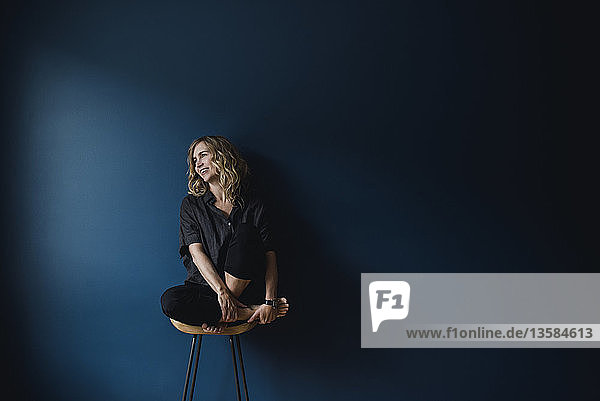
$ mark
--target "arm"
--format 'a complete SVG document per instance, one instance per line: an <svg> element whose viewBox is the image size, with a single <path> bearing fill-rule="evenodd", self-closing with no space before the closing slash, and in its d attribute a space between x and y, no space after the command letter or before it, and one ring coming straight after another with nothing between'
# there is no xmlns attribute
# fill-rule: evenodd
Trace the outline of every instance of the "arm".
<svg viewBox="0 0 600 401"><path fill-rule="evenodd" d="M276 256L274 251L270 250L265 253L266 261L265 284L266 291L265 298L271 300L277 298L277 294L278 274ZM270 323L277 318L277 309L268 305L261 305L254 313L248 321L258 320L262 324Z"/></svg>
<svg viewBox="0 0 600 401"><path fill-rule="evenodd" d="M266 290L265 299L275 299L277 296L278 274L276 255L274 251L266 251L266 263L265 284Z"/></svg>
<svg viewBox="0 0 600 401"><path fill-rule="evenodd" d="M254 225L258 228L261 239L266 251L265 254L266 263L265 280L265 299L272 300L277 298L278 275L277 260L270 227L267 211L263 202L259 200L256 205ZM261 305L248 321L258 320L263 324L272 322L277 316L277 309L268 305Z"/></svg>
<svg viewBox="0 0 600 401"><path fill-rule="evenodd" d="M229 289L217 273L212 263L209 258L205 253L200 243L193 243L189 245L189 251L193 261L203 277L217 294L219 303L222 310L222 321L226 322L237 321L237 306L243 307L245 306L232 295Z"/></svg>
<svg viewBox="0 0 600 401"><path fill-rule="evenodd" d="M278 275L277 260L275 251L276 247L274 245L267 211L262 201L258 201L255 210L255 225L258 229L261 240L265 249L266 268L265 277L265 285L266 289L265 298L270 300L277 298Z"/></svg>

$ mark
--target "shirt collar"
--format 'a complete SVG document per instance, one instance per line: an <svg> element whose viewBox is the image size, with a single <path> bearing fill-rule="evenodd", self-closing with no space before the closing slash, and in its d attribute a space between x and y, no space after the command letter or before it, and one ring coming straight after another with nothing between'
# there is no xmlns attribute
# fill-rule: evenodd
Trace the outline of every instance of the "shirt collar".
<svg viewBox="0 0 600 401"><path fill-rule="evenodd" d="M208 189L207 189L205 193L202 196L204 202L208 204L214 204L216 200L216 198L212 192Z"/></svg>
<svg viewBox="0 0 600 401"><path fill-rule="evenodd" d="M216 198L212 192L208 189L207 189L205 193L202 196L203 201L207 204L214 204L216 200ZM233 207L234 209L238 207L239 206L235 205ZM243 199L245 200L246 198L244 195Z"/></svg>

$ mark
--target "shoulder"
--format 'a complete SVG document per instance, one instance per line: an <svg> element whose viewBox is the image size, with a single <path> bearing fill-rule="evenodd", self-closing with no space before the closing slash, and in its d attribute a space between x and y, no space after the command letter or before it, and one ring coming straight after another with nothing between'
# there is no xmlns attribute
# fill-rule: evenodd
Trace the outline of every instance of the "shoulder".
<svg viewBox="0 0 600 401"><path fill-rule="evenodd" d="M196 196L192 194L187 194L183 199L184 203L185 202L195 201L202 198L202 196Z"/></svg>
<svg viewBox="0 0 600 401"><path fill-rule="evenodd" d="M181 209L184 210L198 209L202 203L202 196L198 197L191 194L187 194L182 200L181 205Z"/></svg>
<svg viewBox="0 0 600 401"><path fill-rule="evenodd" d="M194 195L190 194L187 194L182 200L181 204L184 205L189 205L190 203L194 203L196 198Z"/></svg>

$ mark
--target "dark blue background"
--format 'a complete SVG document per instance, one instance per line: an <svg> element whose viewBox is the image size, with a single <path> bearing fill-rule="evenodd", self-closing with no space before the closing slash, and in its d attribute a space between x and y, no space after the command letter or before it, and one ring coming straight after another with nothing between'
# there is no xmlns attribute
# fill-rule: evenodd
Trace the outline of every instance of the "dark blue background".
<svg viewBox="0 0 600 401"><path fill-rule="evenodd" d="M160 311L159 296L165 288L182 282L186 274L177 254L178 211L186 189L186 149L198 135L227 135L248 159L274 213L280 244L281 291L293 304L289 318L256 329L243 338L251 395L260 400L394 399L417 400L592 399L597 396L597 350L510 349L360 350L359 281L361 272L592 272L598 269L596 148L591 145L592 134L597 134L595 31L589 10L568 3L514 1L485 4L478 2L240 2L76 1L55 3L28 1L6 6L2 19L3 155L3 343L8 369L2 395L20 399L73 400L176 400L182 388L190 338L176 331ZM196 391L212 399L233 398L231 363L225 338L206 338Z"/></svg>

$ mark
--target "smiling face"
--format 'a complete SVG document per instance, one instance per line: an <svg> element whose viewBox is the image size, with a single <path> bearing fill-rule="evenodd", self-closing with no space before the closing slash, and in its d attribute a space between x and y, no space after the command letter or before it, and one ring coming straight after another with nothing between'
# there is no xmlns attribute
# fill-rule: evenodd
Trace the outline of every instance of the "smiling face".
<svg viewBox="0 0 600 401"><path fill-rule="evenodd" d="M225 193L225 198L234 203L243 204L242 193L248 185L249 171L248 166L235 147L227 138L220 136L203 136L193 141L188 148L187 152L188 178L188 193L197 197L201 196L216 185L221 187Z"/></svg>
<svg viewBox="0 0 600 401"><path fill-rule="evenodd" d="M212 154L205 142L201 141L195 147L193 151L193 156L192 161L195 167L195 172L200 175L204 182L208 182L218 180L218 174L215 166L212 162Z"/></svg>

